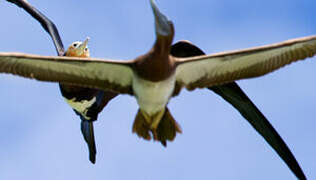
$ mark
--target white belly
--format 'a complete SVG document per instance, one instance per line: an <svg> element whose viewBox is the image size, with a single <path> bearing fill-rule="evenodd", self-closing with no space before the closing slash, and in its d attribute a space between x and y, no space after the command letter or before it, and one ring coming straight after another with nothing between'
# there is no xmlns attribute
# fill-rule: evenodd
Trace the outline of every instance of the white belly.
<svg viewBox="0 0 316 180"><path fill-rule="evenodd" d="M158 82L154 82L146 80L140 78L135 75L133 81L133 88L134 94L141 109L150 115L153 115L165 108L174 90L175 84L175 75L174 75L167 79L163 81Z"/></svg>

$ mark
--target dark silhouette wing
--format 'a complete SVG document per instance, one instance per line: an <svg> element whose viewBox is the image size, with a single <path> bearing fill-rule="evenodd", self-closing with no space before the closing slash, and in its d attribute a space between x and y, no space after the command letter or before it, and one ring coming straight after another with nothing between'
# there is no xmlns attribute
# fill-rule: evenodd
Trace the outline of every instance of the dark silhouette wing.
<svg viewBox="0 0 316 180"><path fill-rule="evenodd" d="M34 18L38 21L39 21L42 26L45 30L47 32L48 32L52 39L59 56L65 55L64 54L64 47L61 39L57 29L54 23L44 15L38 10L25 0L6 0L9 2L13 3L22 8L26 11Z"/></svg>
<svg viewBox="0 0 316 180"><path fill-rule="evenodd" d="M288 166L296 176L300 179L306 179L304 174L298 163L288 147L277 132L265 117L255 105L235 82L229 83L217 86L214 86L207 88L213 91L224 99L240 112L240 113L273 148ZM181 41L172 46L171 55L178 57L188 57L204 55L204 52L194 45L186 41Z"/></svg>

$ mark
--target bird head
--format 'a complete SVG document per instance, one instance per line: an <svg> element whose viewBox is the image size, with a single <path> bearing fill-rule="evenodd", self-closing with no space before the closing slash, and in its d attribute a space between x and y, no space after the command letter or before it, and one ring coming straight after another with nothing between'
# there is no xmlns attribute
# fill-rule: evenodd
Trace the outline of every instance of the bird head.
<svg viewBox="0 0 316 180"><path fill-rule="evenodd" d="M150 0L150 2L153 12L155 19L155 28L156 34L159 38L159 36L166 37L168 37L172 39L173 39L174 34L174 30L173 23L169 20L168 19L165 15L160 12L157 6L154 1L155 0Z"/></svg>
<svg viewBox="0 0 316 180"><path fill-rule="evenodd" d="M86 40L82 42L78 41L72 43L68 48L65 54L65 56L80 57L88 57L90 56L89 49L87 45L89 40L89 38L86 38Z"/></svg>

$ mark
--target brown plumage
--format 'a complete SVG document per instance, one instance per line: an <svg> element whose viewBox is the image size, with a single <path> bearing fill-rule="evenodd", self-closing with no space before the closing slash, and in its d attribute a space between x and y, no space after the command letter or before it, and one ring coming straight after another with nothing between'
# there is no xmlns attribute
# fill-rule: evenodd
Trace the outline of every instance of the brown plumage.
<svg viewBox="0 0 316 180"><path fill-rule="evenodd" d="M173 141L175 138L177 133L182 133L181 127L180 126L175 120L171 114L168 108L166 108L166 109L157 127L158 128L151 128L152 124L145 118L144 113L141 112L141 110L138 110L137 114L134 121L132 132L137 134L138 136L143 138L146 140L151 140L153 136L154 141L155 140L161 142L162 145L167 146L167 141ZM152 133L152 137L151 136Z"/></svg>
<svg viewBox="0 0 316 180"><path fill-rule="evenodd" d="M166 140L173 140L177 132L181 132L166 106L172 95L180 91L182 87L192 90L196 88L204 88L222 84L240 79L256 77L266 74L294 61L301 60L315 55L316 43L316 37L314 36L296 39L272 45L250 49L189 58L176 58L170 55L170 49L174 33L172 23L162 14L151 0L155 16L157 40L152 50L148 53L134 60L126 61L116 61L91 58L87 59L83 58L66 58L48 57L31 55L9 54L4 53L0 54L0 71L45 81L58 82L71 85L77 85L90 88L98 88L124 94L125 93L130 94L135 96L140 107L139 113L136 118L133 130L141 136L148 140L152 137L165 145ZM297 175L301 179L306 179L300 169ZM173 130L165 132L165 129L173 129ZM166 121L163 117L168 117Z"/></svg>
<svg viewBox="0 0 316 180"><path fill-rule="evenodd" d="M175 91L179 92L182 86L188 89L203 88L218 85L240 79L255 77L268 73L294 61L301 60L313 56L316 52L316 37L313 36L295 39L271 45L237 51L228 52L185 58L177 58L170 55L171 45L174 34L174 29L172 24L158 9L155 4L151 0L156 22L156 31L157 39L152 49L147 53L133 60L125 61L117 61L91 58L56 57L9 53L0 53L0 71L20 75L26 77L44 81L58 82L66 84L99 89L125 94L130 94L135 96L139 104L142 115L150 125L151 131L155 132L166 110L166 106L169 100Z"/></svg>
<svg viewBox="0 0 316 180"><path fill-rule="evenodd" d="M249 78L260 76L278 69L286 65L299 60L304 60L305 58L314 56L316 52L316 36L310 36L286 41L279 43L236 51L218 53L206 56L200 56L188 59L177 60L177 65L179 65L179 78L181 75L189 74L190 69L199 69L201 71L198 77L191 77L186 79L183 77L178 79L178 81L184 83L182 84L191 90L197 88L203 88L208 85L210 86L220 84L234 80ZM205 61L209 62L208 66L204 66ZM207 68L212 68L212 72ZM184 63L183 67L180 66ZM257 61L253 60L257 58ZM241 59L242 61L237 61Z"/></svg>

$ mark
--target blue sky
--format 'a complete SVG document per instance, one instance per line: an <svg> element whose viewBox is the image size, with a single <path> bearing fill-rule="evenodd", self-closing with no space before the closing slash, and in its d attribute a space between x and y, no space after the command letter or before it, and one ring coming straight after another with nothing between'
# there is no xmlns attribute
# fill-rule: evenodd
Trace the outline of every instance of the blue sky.
<svg viewBox="0 0 316 180"><path fill-rule="evenodd" d="M272 149L239 114L227 103L212 92L205 90L197 90L193 92L182 91L180 95L170 101L169 106L172 114L181 125L183 132L165 149L158 143L144 141L131 132L132 124L138 107L134 98L124 95L113 100L99 116L99 121L95 123L95 129L98 152L96 165L89 164L87 148L80 133L80 120L61 97L57 84L39 82L9 75L0 74L1 119L0 124L0 179L119 179L157 180L172 179L254 179L258 180L269 179L296 179L292 173ZM316 34L315 8L316 2L312 0L264 0L240 0L236 1L226 0L186 0L178 1L158 0L157 5L174 22L176 30L175 41L183 39L189 40L208 53L252 47L304 36ZM72 42L90 37L90 51L92 56L116 59L132 59L146 52L150 49L155 39L153 17L148 0L136 1L125 0L115 1L96 1L92 3L83 0L69 1L56 0L52 1L28 1L54 21L59 30L66 47ZM314 78L316 65L315 57L305 61L294 63L282 69L259 78L239 81L238 83L274 126L289 146L309 179L316 179L315 109L316 99ZM48 55L57 55L49 37L39 24L21 9L1 0L0 5L1 24L0 33L0 51L21 52Z"/></svg>

